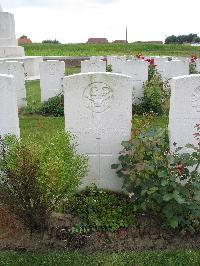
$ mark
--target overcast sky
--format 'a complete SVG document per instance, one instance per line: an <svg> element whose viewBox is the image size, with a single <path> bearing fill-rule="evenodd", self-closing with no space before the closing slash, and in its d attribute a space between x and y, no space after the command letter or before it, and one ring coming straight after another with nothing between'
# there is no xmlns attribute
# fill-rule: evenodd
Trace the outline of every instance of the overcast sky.
<svg viewBox="0 0 200 266"><path fill-rule="evenodd" d="M174 34L176 35L192 33L196 33L200 35L199 18L200 0L109 0L0 0L0 2L4 10L15 14L16 34L18 37L24 34L31 38L33 42L39 42L45 39L57 39L63 43L86 42L89 37L105 37L110 41L118 39L125 39L125 27L128 26L128 38L129 42L135 41L164 40L166 36Z"/></svg>

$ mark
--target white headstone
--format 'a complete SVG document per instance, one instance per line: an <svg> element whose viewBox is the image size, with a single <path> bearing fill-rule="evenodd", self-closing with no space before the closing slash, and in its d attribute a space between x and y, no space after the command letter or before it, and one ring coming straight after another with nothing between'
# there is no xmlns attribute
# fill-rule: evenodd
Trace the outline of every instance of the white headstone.
<svg viewBox="0 0 200 266"><path fill-rule="evenodd" d="M15 24L14 15L7 12L3 12L2 8L1 7L0 14L0 57L6 57L23 56L24 54L24 48L18 46L15 34Z"/></svg>
<svg viewBox="0 0 200 266"><path fill-rule="evenodd" d="M148 79L148 62L141 60L126 60L122 65L122 74L124 74L130 76L134 80L133 87L133 103L136 104L140 102L140 98L143 97L144 93L143 89L143 85Z"/></svg>
<svg viewBox="0 0 200 266"><path fill-rule="evenodd" d="M116 175L115 171L111 169L111 165L118 162L119 152L124 148L120 145L123 140L129 140L131 136L132 104L132 91L133 83L130 77L123 75L107 73L90 73L88 74L80 74L67 77L64 78L65 116L65 130L73 133L77 138L79 144L78 149L79 153L87 154L89 158L89 175L83 181L82 188L93 183L102 188L114 191L121 191L121 181Z"/></svg>
<svg viewBox="0 0 200 266"><path fill-rule="evenodd" d="M197 59L196 62L196 70L199 74L200 72L200 59Z"/></svg>
<svg viewBox="0 0 200 266"><path fill-rule="evenodd" d="M41 57L37 57L33 56L35 57L25 57L21 60L24 64L25 74L26 74L26 78L37 76L41 75L40 74L39 65L42 61L43 63L43 58Z"/></svg>
<svg viewBox="0 0 200 266"><path fill-rule="evenodd" d="M162 76L164 81L170 80L171 79L175 77L186 75L189 75L189 62L185 61L176 60L172 60L164 63L164 70Z"/></svg>
<svg viewBox="0 0 200 266"><path fill-rule="evenodd" d="M13 78L12 76L0 74L0 136L4 136L8 134L15 135L18 137L20 136L19 123L18 113L17 102L16 93L15 89L13 85Z"/></svg>
<svg viewBox="0 0 200 266"><path fill-rule="evenodd" d="M106 72L106 63L105 61L97 60L96 60L92 59L94 60L89 60L81 61L81 73L96 72Z"/></svg>
<svg viewBox="0 0 200 266"><path fill-rule="evenodd" d="M25 79L25 75L24 70L23 63L22 63L15 61L5 61L0 64L0 73L4 74L11 75L14 77L13 85L16 91L18 107L20 108L26 106L27 102L26 101L26 96Z"/></svg>
<svg viewBox="0 0 200 266"><path fill-rule="evenodd" d="M195 126L200 123L200 75L189 75L187 76L177 77L172 79L171 84L171 94L170 105L169 124L170 149L172 150L176 149L173 143L177 143L177 147L183 147L189 143L193 144L197 144L197 139L196 141L193 134L196 133Z"/></svg>
<svg viewBox="0 0 200 266"><path fill-rule="evenodd" d="M152 57L150 58L154 59L154 63L156 66L157 73L161 75L162 77L164 70L165 62L168 62L169 60L169 58L167 57Z"/></svg>
<svg viewBox="0 0 200 266"><path fill-rule="evenodd" d="M123 69L123 65L126 61L126 56L107 56L107 66L111 65L112 67L112 72L115 73L119 73L121 74Z"/></svg>
<svg viewBox="0 0 200 266"><path fill-rule="evenodd" d="M48 99L58 95L62 93L62 83L65 73L65 63L62 61L53 60L49 60L40 63L40 77L41 97L41 101L43 102L48 100Z"/></svg>

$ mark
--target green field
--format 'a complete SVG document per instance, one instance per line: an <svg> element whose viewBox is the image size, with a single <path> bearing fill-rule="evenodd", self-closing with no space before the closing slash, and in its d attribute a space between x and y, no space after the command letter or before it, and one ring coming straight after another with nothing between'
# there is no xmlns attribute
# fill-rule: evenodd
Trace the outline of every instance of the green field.
<svg viewBox="0 0 200 266"><path fill-rule="evenodd" d="M136 43L131 44L28 44L24 45L25 51L26 56L83 56L102 55L106 56L107 55L116 55L114 54L123 55L125 54L130 55L134 55L140 53L147 55L154 55L185 56L189 56L193 55L200 56L200 47L193 47L189 45L164 45L154 44Z"/></svg>

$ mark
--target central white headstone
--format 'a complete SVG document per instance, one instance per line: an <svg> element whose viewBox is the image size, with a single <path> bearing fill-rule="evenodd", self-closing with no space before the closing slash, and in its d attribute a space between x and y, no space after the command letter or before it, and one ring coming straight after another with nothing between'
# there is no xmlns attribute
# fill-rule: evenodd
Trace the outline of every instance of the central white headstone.
<svg viewBox="0 0 200 266"><path fill-rule="evenodd" d="M79 153L87 154L89 158L89 165L90 169L88 177L84 178L82 188L93 183L102 188L114 191L121 191L121 181L116 175L115 171L111 170L111 165L118 162L119 153L123 148L120 143L124 140L129 140L131 136L132 104L132 93L133 83L132 78L124 75L105 73L90 73L88 74L80 74L67 77L64 78L65 116L65 130L73 133L77 138L79 144L78 149Z"/></svg>

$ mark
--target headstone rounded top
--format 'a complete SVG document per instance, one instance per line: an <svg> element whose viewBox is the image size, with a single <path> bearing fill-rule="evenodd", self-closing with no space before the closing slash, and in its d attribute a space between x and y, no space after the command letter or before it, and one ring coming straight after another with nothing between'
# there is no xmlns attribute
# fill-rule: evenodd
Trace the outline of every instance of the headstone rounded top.
<svg viewBox="0 0 200 266"><path fill-rule="evenodd" d="M3 9L0 3L0 12L3 12Z"/></svg>

